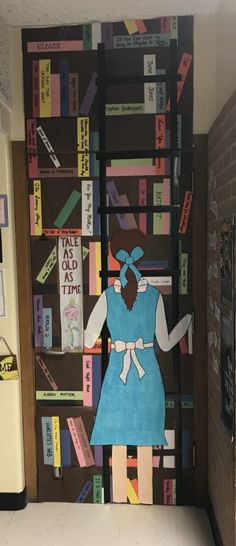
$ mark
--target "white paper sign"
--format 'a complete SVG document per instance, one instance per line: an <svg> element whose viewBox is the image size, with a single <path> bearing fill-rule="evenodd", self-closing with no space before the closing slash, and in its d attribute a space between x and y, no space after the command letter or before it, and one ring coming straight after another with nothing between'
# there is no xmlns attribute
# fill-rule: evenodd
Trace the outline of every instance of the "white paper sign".
<svg viewBox="0 0 236 546"><path fill-rule="evenodd" d="M82 235L85 236L93 236L93 181L89 180L83 180L82 183Z"/></svg>
<svg viewBox="0 0 236 546"><path fill-rule="evenodd" d="M81 352L83 349L83 310L82 259L81 238L76 236L70 237L60 237L58 253L59 259L60 298L61 325L62 339L62 349L68 351Z"/></svg>

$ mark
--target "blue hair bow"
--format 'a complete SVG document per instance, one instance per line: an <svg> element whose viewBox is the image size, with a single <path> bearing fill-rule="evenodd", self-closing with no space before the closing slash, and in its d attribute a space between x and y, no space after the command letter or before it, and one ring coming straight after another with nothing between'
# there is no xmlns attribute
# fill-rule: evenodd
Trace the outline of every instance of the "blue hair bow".
<svg viewBox="0 0 236 546"><path fill-rule="evenodd" d="M126 271L127 273L128 268L130 268L133 272L136 278L137 282L138 282L141 277L141 275L139 271L135 265L134 266L134 262L138 261L144 254L144 250L140 247L135 247L130 254L126 251L122 249L121 249L116 253L116 257L120 262L124 262L124 264L121 269L120 272L120 279L122 287L124 288L127 284Z"/></svg>

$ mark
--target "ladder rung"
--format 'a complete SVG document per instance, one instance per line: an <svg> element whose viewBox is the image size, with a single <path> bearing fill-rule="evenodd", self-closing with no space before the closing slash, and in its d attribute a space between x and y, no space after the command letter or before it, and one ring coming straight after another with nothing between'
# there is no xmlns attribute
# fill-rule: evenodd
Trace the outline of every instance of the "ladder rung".
<svg viewBox="0 0 236 546"><path fill-rule="evenodd" d="M162 75L145 75L123 76L105 76L104 78L100 77L96 77L96 84L102 87L131 84L155 82L171 82L169 81L175 82L180 81L184 78L179 74L164 74Z"/></svg>
<svg viewBox="0 0 236 546"><path fill-rule="evenodd" d="M139 270L142 275L142 276L149 277L154 277L179 276L179 271L175 269L160 269L162 270L154 269L142 269L140 268ZM118 277L121 271L117 270L112 270L114 271L100 271L99 273L100 277Z"/></svg>
<svg viewBox="0 0 236 546"><path fill-rule="evenodd" d="M120 214L139 213L143 213L141 212L148 213L148 212L155 213L163 213L167 212L172 213L178 213L180 208L180 205L165 205L161 206L155 205L148 205L146 206L114 206L98 207L98 212L101 214Z"/></svg>
<svg viewBox="0 0 236 546"><path fill-rule="evenodd" d="M149 150L145 150L138 150L140 151L130 150L117 151L115 150L111 151L111 150L105 151L107 150L101 150L97 151L96 156L97 160L107 159L105 160L112 159L129 159L152 158L161 158L168 157L173 158L181 156L181 152L192 152L192 149L157 149Z"/></svg>

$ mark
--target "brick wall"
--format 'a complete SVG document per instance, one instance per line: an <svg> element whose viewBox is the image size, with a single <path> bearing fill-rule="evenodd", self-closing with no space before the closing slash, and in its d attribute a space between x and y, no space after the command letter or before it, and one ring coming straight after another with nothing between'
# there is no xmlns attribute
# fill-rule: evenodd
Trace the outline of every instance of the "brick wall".
<svg viewBox="0 0 236 546"><path fill-rule="evenodd" d="M220 232L222 220L236 215L236 90L225 106L210 130L208 138L208 468L209 484L208 489L224 546L235 546L235 444L231 444L231 439L225 428L220 416L221 409L220 376L220 322L219 318L220 292Z"/></svg>

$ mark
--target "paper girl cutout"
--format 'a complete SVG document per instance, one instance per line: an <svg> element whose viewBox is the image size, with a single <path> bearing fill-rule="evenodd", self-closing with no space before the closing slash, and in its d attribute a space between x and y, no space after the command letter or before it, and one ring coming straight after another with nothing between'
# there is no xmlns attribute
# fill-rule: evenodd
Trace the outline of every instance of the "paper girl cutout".
<svg viewBox="0 0 236 546"><path fill-rule="evenodd" d="M165 434L165 401L163 385L158 362L154 350L154 335L162 351L169 351L182 339L190 324L191 318L190 314L182 318L172 331L168 333L163 299L159 291L150 285L142 277L136 266L144 253L145 237L139 230L124 231L120 230L113 237L111 241L111 251L114 257L120 261L121 267L120 279L116 279L113 285L106 289L99 298L91 314L84 335L84 346L92 348L100 334L103 325L106 319L111 338L111 351L108 366L103 383L94 427L91 438L91 445L102 445L125 446L129 445L142 446L167 445Z"/></svg>

